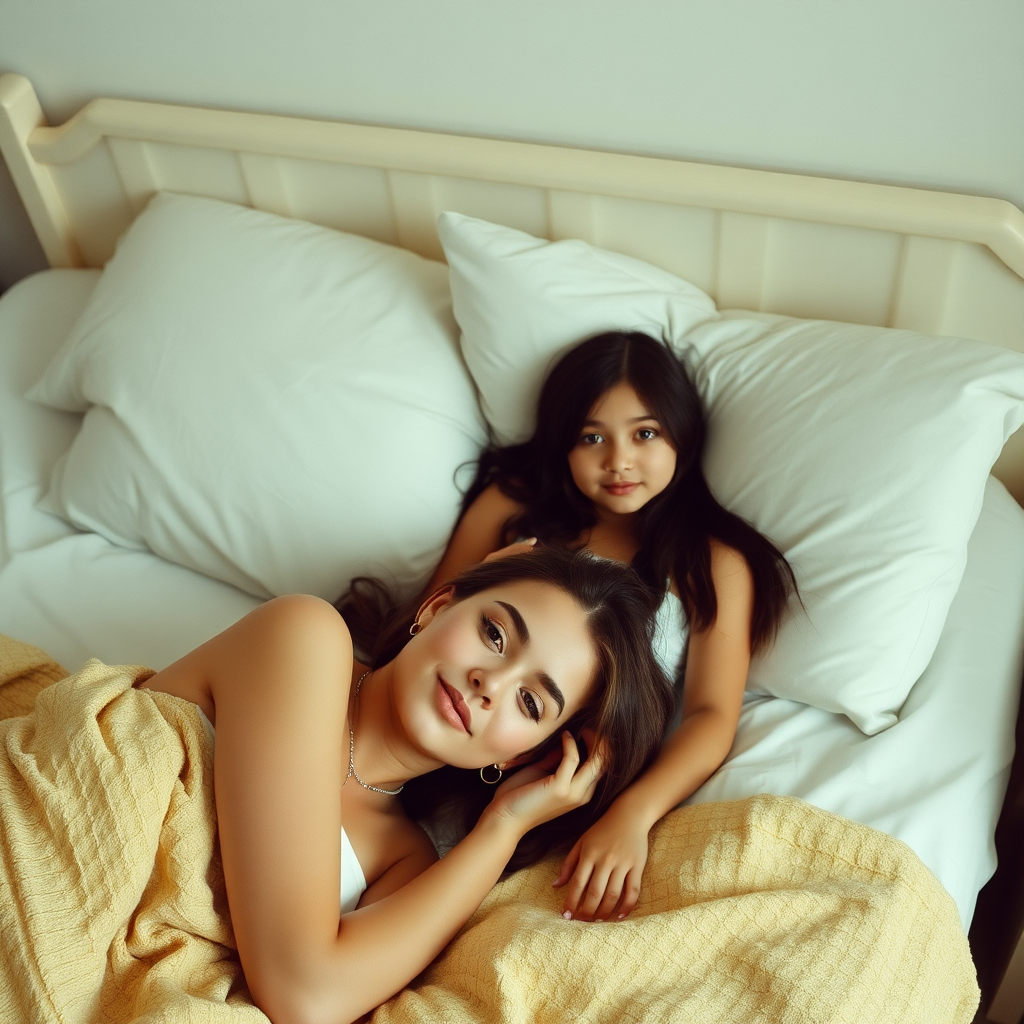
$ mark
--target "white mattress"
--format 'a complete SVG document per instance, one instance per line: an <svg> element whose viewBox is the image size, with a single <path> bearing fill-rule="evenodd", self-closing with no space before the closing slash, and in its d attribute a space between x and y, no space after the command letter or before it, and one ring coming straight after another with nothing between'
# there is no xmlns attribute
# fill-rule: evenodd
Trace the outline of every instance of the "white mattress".
<svg viewBox="0 0 1024 1024"><path fill-rule="evenodd" d="M896 727L867 738L843 717L785 700L748 696L731 758L691 801L734 799L757 793L789 794L890 833L909 844L952 894L968 927L978 891L995 868L993 837L1011 760L1024 645L1024 513L998 482L990 479L982 515L971 542L967 570L933 661L910 695ZM0 631L44 648L72 671L91 655L112 663L140 663L160 668L238 619L258 603L253 597L141 551L121 550L94 534L82 534L34 506L46 487L52 465L73 439L79 418L33 405L21 397L65 335L94 287L98 271L48 271L20 283L0 300Z"/></svg>

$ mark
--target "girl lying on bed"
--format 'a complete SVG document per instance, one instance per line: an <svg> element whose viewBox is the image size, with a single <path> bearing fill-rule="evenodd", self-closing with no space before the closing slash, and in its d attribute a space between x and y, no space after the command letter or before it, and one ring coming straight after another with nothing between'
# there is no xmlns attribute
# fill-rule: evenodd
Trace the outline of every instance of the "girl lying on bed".
<svg viewBox="0 0 1024 1024"><path fill-rule="evenodd" d="M553 549L534 555L513 556L474 567L424 601L399 642L394 628L382 631L367 665L354 660L351 634L332 606L315 598L292 596L269 602L143 684L195 702L216 730L214 782L223 866L235 938L252 997L274 1022L350 1021L390 997L428 965L467 920L512 860L522 863L582 833L656 754L672 707L671 691L652 654L653 607L648 590L628 566ZM454 800L469 787L490 797L467 836L440 862L424 833L403 812L398 796L416 778L446 766L439 780ZM581 764L574 735L587 730L593 753ZM340 918L339 906L357 902L359 909Z"/></svg>
<svg viewBox="0 0 1024 1024"><path fill-rule="evenodd" d="M675 678L687 645L681 722L650 769L621 795L571 849L554 884L566 887L563 915L588 920L623 919L638 900L651 826L706 781L725 759L734 740L751 654L770 645L796 581L783 555L751 526L719 505L708 489L700 464L706 429L700 400L681 363L666 346L643 334L614 332L593 338L572 349L553 367L540 393L534 437L522 445L485 452L461 519L430 586L435 586L490 554L528 551L537 542L586 549L602 557L632 564L658 601L656 648L665 671Z"/></svg>

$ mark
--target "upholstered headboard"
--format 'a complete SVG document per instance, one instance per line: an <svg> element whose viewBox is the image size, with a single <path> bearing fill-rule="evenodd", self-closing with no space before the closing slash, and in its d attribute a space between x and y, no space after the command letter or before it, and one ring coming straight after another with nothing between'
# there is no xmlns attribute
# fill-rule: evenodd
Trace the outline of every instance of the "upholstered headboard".
<svg viewBox="0 0 1024 1024"><path fill-rule="evenodd" d="M116 240L156 189L211 196L369 236L442 259L435 221L438 212L451 208L553 239L575 237L648 260L692 281L713 296L720 306L915 329L926 333L965 336L1024 351L1024 212L996 199L630 155L285 117L110 99L95 99L64 125L48 128L32 86L23 76L0 77L0 147L52 266L100 266L111 256ZM1024 431L1010 440L996 469L1020 501L1024 499Z"/></svg>

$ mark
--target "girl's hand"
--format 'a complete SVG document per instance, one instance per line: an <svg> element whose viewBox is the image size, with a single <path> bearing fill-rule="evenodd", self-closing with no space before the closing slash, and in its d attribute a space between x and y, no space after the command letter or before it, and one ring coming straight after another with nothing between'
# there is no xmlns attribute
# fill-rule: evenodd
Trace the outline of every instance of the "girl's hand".
<svg viewBox="0 0 1024 1024"><path fill-rule="evenodd" d="M559 875L553 885L557 888L569 883L563 906L563 916L586 921L622 920L633 910L640 894L642 874L648 857L648 827L634 818L614 805L578 840L564 861Z"/></svg>
<svg viewBox="0 0 1024 1024"><path fill-rule="evenodd" d="M499 786L488 810L492 814L513 823L521 835L540 824L585 804L591 799L602 770L601 750L595 751L581 766L576 741L568 731L562 733L562 750L560 759L557 751L544 760L519 770ZM552 773L556 760L560 762Z"/></svg>
<svg viewBox="0 0 1024 1024"><path fill-rule="evenodd" d="M534 550L537 543L537 537L532 537L522 541L513 543L490 553L484 557L483 561L487 562L518 554L529 552Z"/></svg>

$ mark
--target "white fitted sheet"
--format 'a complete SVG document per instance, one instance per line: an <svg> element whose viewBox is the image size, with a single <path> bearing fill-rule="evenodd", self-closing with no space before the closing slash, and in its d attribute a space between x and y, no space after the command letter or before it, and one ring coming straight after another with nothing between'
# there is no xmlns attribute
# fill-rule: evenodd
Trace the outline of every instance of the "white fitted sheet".
<svg viewBox="0 0 1024 1024"><path fill-rule="evenodd" d="M996 480L989 480L983 512L970 545L967 570L932 663L912 691L896 726L874 737L864 736L844 717L790 701L750 695L745 702L735 745L728 762L690 800L734 799L757 793L789 794L890 833L910 845L956 899L966 929L979 890L995 868L993 837L1011 760L1024 645L1024 513ZM0 300L0 631L42 647L73 671L92 655L112 663L143 663L159 669L238 619L258 603L252 596L143 552L118 548L94 534L83 534L34 506L46 489L53 464L71 443L80 418L28 403L22 393L35 381L90 296L99 272L55 269L21 282Z"/></svg>

